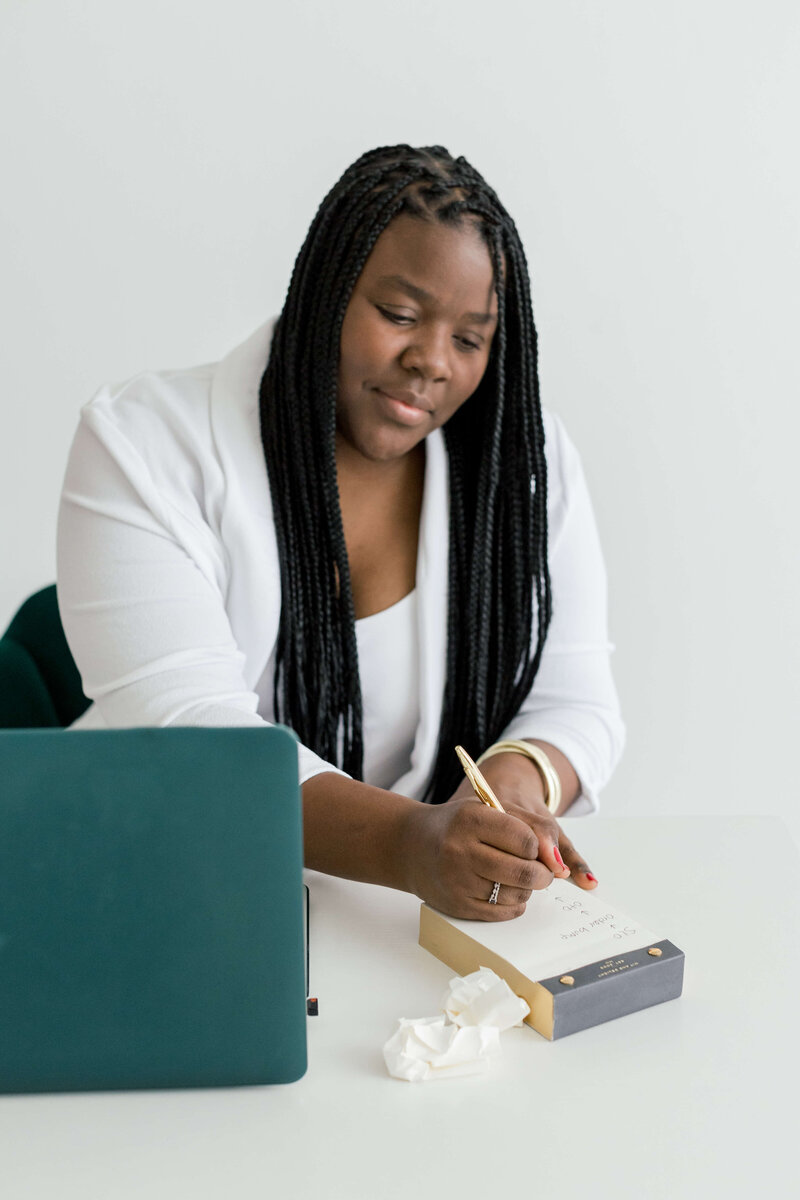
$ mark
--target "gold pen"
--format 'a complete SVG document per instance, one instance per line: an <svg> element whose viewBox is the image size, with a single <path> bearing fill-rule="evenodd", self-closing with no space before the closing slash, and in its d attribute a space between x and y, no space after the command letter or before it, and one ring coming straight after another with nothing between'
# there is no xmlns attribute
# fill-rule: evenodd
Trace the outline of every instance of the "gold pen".
<svg viewBox="0 0 800 1200"><path fill-rule="evenodd" d="M478 767L460 744L455 749L465 773L478 798L485 804L501 812L505 811Z"/></svg>

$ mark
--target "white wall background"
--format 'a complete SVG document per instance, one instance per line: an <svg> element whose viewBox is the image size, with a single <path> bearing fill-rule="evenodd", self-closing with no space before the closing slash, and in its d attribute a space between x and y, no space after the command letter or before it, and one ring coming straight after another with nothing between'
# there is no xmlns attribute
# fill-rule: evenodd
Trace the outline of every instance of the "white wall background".
<svg viewBox="0 0 800 1200"><path fill-rule="evenodd" d="M794 752L800 715L796 455L800 374L797 361L800 184L796 116L800 108L800 12L792 2L727 0L536 1L300 0L278 7L265 0L0 0L0 298L4 338L0 439L0 623L30 591L53 579L55 514L65 458L80 406L102 382L152 367L188 365L217 358L281 305L296 252L321 197L351 160L372 145L442 143L472 160L499 192L521 229L531 266L545 402L561 413L585 458L609 565L617 677L630 730L626 758L605 796L605 812L780 812L800 837ZM781 849L766 818L754 859L778 868Z"/></svg>

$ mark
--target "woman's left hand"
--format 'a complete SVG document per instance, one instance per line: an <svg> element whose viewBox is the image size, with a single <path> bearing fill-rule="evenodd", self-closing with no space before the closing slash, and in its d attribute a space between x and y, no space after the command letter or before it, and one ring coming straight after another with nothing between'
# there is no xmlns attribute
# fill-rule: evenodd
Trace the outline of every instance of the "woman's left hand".
<svg viewBox="0 0 800 1200"><path fill-rule="evenodd" d="M539 841L538 859L558 878L571 878L574 883L585 890L593 890L598 883L587 864L546 807L542 779L532 761L520 754L504 753L494 755L480 766L480 770L507 813L518 817L534 831ZM460 799L475 795L469 782L465 777L451 799Z"/></svg>

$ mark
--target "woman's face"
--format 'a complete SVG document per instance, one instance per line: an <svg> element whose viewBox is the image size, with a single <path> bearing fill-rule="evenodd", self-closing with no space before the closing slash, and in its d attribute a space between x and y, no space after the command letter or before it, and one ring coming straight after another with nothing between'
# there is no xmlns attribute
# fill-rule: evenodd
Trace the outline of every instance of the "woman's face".
<svg viewBox="0 0 800 1200"><path fill-rule="evenodd" d="M475 391L486 369L498 314L490 253L473 223L457 228L402 215L390 223L377 240L356 283L344 316L341 334L337 406L337 436L371 462L387 462L401 458L433 430L443 425Z"/></svg>

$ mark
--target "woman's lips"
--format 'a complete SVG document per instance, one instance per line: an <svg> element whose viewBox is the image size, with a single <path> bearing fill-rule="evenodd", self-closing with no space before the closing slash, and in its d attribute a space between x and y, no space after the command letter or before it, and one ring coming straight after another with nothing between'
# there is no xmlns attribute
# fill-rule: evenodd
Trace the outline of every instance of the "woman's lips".
<svg viewBox="0 0 800 1200"><path fill-rule="evenodd" d="M417 426L425 422L430 415L430 411L421 406L421 402L411 403L393 396L383 391L379 388L374 389L384 411L389 418L401 424L411 427Z"/></svg>

